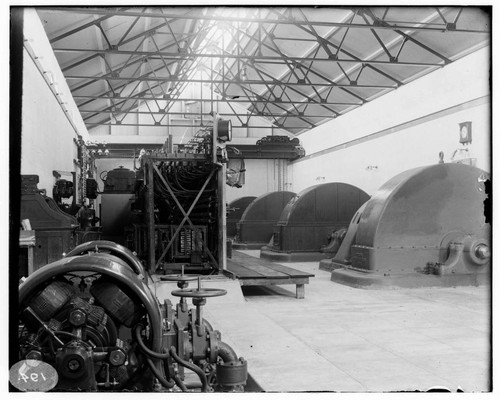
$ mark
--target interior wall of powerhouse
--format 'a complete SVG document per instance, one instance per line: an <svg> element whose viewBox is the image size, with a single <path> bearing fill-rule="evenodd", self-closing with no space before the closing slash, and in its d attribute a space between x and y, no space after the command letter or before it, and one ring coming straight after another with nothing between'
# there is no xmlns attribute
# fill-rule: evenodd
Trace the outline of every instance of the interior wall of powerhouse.
<svg viewBox="0 0 500 400"><path fill-rule="evenodd" d="M77 158L77 147L74 141L80 135L85 141L88 134L53 52L40 20L34 9L26 8L24 12L24 36L25 46L23 50L22 125L21 154L21 174L38 175L39 179L38 189L47 189L47 195L52 197L52 189L56 180L53 174L53 170L63 172L63 179L71 179L71 172L77 172L77 167L74 162ZM54 92L58 93L57 97Z"/></svg>
<svg viewBox="0 0 500 400"><path fill-rule="evenodd" d="M288 173L293 191L298 192L315 184L335 181L348 183L357 186L371 195L385 182L399 173L412 168L438 163L440 151L444 153L444 162L451 162L453 157L466 154L463 150L467 149L470 158L474 160L477 167L491 173L491 108L490 85L491 71L490 48L484 48L366 104L350 112L299 136L307 156L290 164ZM472 122L472 144L466 145L459 144L459 124L467 121Z"/></svg>

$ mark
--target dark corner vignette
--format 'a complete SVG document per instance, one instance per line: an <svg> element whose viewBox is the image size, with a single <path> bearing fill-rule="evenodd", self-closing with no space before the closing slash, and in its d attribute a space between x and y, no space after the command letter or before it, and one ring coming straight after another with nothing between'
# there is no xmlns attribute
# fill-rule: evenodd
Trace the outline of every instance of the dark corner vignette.
<svg viewBox="0 0 500 400"><path fill-rule="evenodd" d="M19 254L18 238L19 234L20 206L20 182L21 138L22 95L23 79L23 7L10 7L10 88L9 121L10 125L9 138L9 150L10 154L9 177L10 194L9 203L9 291L8 299L9 319L9 368L17 361L18 353L17 349L18 303L18 276L17 269ZM9 391L18 391L13 386L9 384Z"/></svg>

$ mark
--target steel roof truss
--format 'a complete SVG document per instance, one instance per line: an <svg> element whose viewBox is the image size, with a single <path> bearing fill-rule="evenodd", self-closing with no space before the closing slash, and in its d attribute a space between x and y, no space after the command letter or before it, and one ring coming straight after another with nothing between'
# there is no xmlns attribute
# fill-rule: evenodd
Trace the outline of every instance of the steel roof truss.
<svg viewBox="0 0 500 400"><path fill-rule="evenodd" d="M349 90L342 88L342 90L351 95L357 98L362 101L363 104L367 101L355 93L354 93ZM319 73L313 68L312 67L312 61L311 64L309 68L310 72L312 72L316 75L324 79L328 80L329 79L323 76L323 75ZM318 47L314 48L308 52L306 56L311 55L314 51L318 51L320 46L316 46ZM334 33L331 33L326 37L327 41ZM311 100L313 99L309 97L311 96L305 96L307 99ZM265 46L269 47L267 44L263 43L261 44ZM253 37L249 35L250 40L251 39L255 39ZM242 32L246 34L245 30Z"/></svg>
<svg viewBox="0 0 500 400"><path fill-rule="evenodd" d="M64 73L73 68L83 64L93 59L101 56L101 54L99 53L95 53L78 61L63 68L61 68L61 71Z"/></svg>
<svg viewBox="0 0 500 400"><path fill-rule="evenodd" d="M371 17L373 21L372 25L377 26L382 25L392 27L393 31L420 47L444 61L445 65L451 62L448 58L426 45L419 41L415 39L411 36L401 30L402 28L398 26L390 24L380 19L373 14L372 10L365 8L364 11L366 13Z"/></svg>
<svg viewBox="0 0 500 400"><path fill-rule="evenodd" d="M394 62L392 61L397 61L395 57L392 56L392 55L383 42L380 37L377 33L375 29L370 29L370 30L377 41L386 54L387 54L389 61ZM369 23L369 22L365 14L363 14L361 15L367 24Z"/></svg>
<svg viewBox="0 0 500 400"><path fill-rule="evenodd" d="M235 110L229 101L227 101L227 105L230 107L233 112L233 116L234 114L240 122L242 126L248 125L248 119L246 124L241 118L240 117L240 116Z"/></svg>
<svg viewBox="0 0 500 400"><path fill-rule="evenodd" d="M113 70L111 70L111 75L115 74L117 77L122 72L124 68L132 65L139 62L142 62L142 57L138 58L133 61L130 60L134 57L133 56L132 54L123 64L120 68ZM91 79L90 81L84 83L79 86L74 87L70 87L71 91L75 92L89 85L98 81L97 79L92 79L93 77L88 76L87 79ZM100 53L102 52L99 52L94 55L104 57L106 53L107 52ZM136 49L140 47L143 43L146 37L143 38L143 39L138 45Z"/></svg>
<svg viewBox="0 0 500 400"><path fill-rule="evenodd" d="M312 35L317 41L321 47L325 51L328 56L328 58L333 59L335 58L335 56L331 51L327 44L328 41L325 41L316 31L311 23L308 23L309 28ZM300 8L299 10L303 17L305 21L309 21L305 15Z"/></svg>
<svg viewBox="0 0 500 400"><path fill-rule="evenodd" d="M461 7L458 12L453 22L453 23L455 26L455 28L461 15L463 10L463 7Z"/></svg>
<svg viewBox="0 0 500 400"><path fill-rule="evenodd" d="M113 17L113 15L106 15L88 23L86 23L69 31L49 40L50 44L52 45L58 41L66 38L74 34L93 26L103 21Z"/></svg>
<svg viewBox="0 0 500 400"><path fill-rule="evenodd" d="M141 18L142 17L136 17L132 22L120 39L115 46L118 47L120 46L131 31L133 28ZM142 10L145 11L146 7Z"/></svg>
<svg viewBox="0 0 500 400"><path fill-rule="evenodd" d="M329 35L329 37L323 39L323 43L324 42L333 47L340 50L343 53L362 64L363 60L343 48L341 48L337 45L333 43L329 40L332 35ZM402 84L403 83L396 79L392 76L377 68L372 65L370 65L371 68L378 73L388 78L397 84L398 87L402 85ZM299 26L301 29L309 33L311 33L307 28L303 26Z"/></svg>
<svg viewBox="0 0 500 400"><path fill-rule="evenodd" d="M347 26L341 40L340 41L338 46L336 50L335 57L338 61L338 57L343 45L347 35L351 27ZM358 13L358 12L357 8L356 10L352 10L353 12L350 22L350 24L352 24L354 20Z"/></svg>
<svg viewBox="0 0 500 400"><path fill-rule="evenodd" d="M134 55L132 53L128 58L118 70L118 74L122 74L120 73L127 67L132 65L136 63L140 63L142 59L138 58L134 59ZM136 49L138 51L139 47L144 46L147 36L143 36L141 41L137 44Z"/></svg>
<svg viewBox="0 0 500 400"><path fill-rule="evenodd" d="M290 87L290 83L287 85L289 89L306 98L311 97L300 91L292 87ZM338 85L327 78L321 77L335 87L336 86ZM330 108L323 105L322 106L330 112L334 112L337 116L339 114L338 113ZM263 31L268 35L267 29L263 28ZM283 53L278 49L278 52L284 57L285 57ZM318 96L320 100L320 105L322 102L322 100L320 96ZM253 68L257 70L257 69L253 63ZM269 76L269 74L264 73L264 74ZM268 47L268 45L265 46Z"/></svg>
<svg viewBox="0 0 500 400"><path fill-rule="evenodd" d="M148 57L154 59L162 57L166 59L171 59L175 61L186 59L192 59L200 57L207 58L221 58L219 54L189 52L177 53L163 51L159 52L129 50L109 49L102 50L98 49L66 48L55 48L54 53L107 53L121 55L136 55L140 58ZM340 48L340 51L352 57L351 59L347 58L343 59L334 59L344 63L361 63L377 65L396 64L402 65L427 67L442 66L443 64L435 62L401 61L397 62L391 62L384 60L380 60L362 59L351 54ZM238 59L255 60L255 62L272 64L282 61L282 57L278 55L276 56L252 55L244 54L240 55L228 54L224 56L227 59ZM308 56L286 56L288 61L301 62L305 61L322 62L328 63L334 60L327 58L315 58ZM329 42L329 44L337 49L339 47ZM257 40L255 37L253 40Z"/></svg>
<svg viewBox="0 0 500 400"><path fill-rule="evenodd" d="M138 58L138 59L128 64L129 66L138 62L142 62L145 60L141 57ZM83 87L87 85L97 81L97 79L94 79L94 80L88 83L89 84L82 85L76 89L73 90L76 90L80 89ZM123 91L131 81L126 83L120 86ZM165 93L163 89L161 82L160 84L156 85L155 87L161 86L159 87L162 89L163 93ZM144 41L147 37L148 36L144 36L142 41L141 42L138 46L139 47ZM124 64L120 70L123 70L127 65L127 64ZM139 86L140 82L139 80L139 82L134 89L134 90ZM141 68L141 64L136 70L135 72ZM90 102L84 102L82 105L88 104ZM122 102L119 104L123 104L127 101L126 100ZM193 34L192 39L197 38ZM153 73L156 70L152 69ZM109 91L104 93L105 94L109 93ZM158 68L157 70L161 69L162 68ZM172 62L172 64L174 63L176 62ZM130 96L127 97L130 98Z"/></svg>
<svg viewBox="0 0 500 400"><path fill-rule="evenodd" d="M97 27L101 33L102 36L105 40L107 44L109 49L112 49L113 47L113 46L110 42L100 22L96 24Z"/></svg>
<svg viewBox="0 0 500 400"><path fill-rule="evenodd" d="M268 102L267 100L262 101L262 99L259 103L260 105L261 103L263 107L261 111L259 111L258 107L252 102L256 111L262 114L264 113L264 109L268 110L270 116L272 116L276 113L274 113L269 109ZM262 96L261 96L256 93L250 88L245 87L239 83L243 91L247 91L262 98ZM274 103L273 105L278 108L283 109L281 110L288 111L283 107L279 106L278 103ZM311 123L308 121L303 117L298 117L301 119L305 122L309 124ZM279 126L280 124L272 117L276 125Z"/></svg>
<svg viewBox="0 0 500 400"><path fill-rule="evenodd" d="M267 23L275 25L292 25L301 26L311 24L315 26L336 27L349 27L360 29L370 29L372 25L358 24L351 24L343 22L311 21L301 21L296 18L292 19L283 18L283 19L244 17L232 17L214 15L209 17L205 16L200 13L194 14L187 13L184 15L149 12L123 11L119 9L106 8L56 7L44 8L48 11L68 12L80 14L114 16L162 18L197 20L205 20L209 18L214 21L236 21L252 23ZM437 26L430 26L437 24L422 23L418 23L419 26L415 26L416 22L409 22L407 26L398 24L397 29L418 31L417 30L442 32L443 31L473 33L481 34L490 32L485 30L457 29L451 29L442 23ZM376 26L377 29L392 29L395 27L388 25L384 25ZM349 11L351 8L344 7Z"/></svg>

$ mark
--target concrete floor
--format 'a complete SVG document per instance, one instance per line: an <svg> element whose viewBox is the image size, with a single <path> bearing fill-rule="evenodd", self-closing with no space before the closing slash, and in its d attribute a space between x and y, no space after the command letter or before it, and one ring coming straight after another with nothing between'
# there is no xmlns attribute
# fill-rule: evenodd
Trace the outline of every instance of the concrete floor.
<svg viewBox="0 0 500 400"><path fill-rule="evenodd" d="M305 299L295 299L295 286L255 287L244 287L242 297L235 281L204 283L206 287L222 286L228 290L228 297L208 299L204 315L222 334L222 340L234 347L238 354L247 359L250 374L266 392L298 392L323 391L356 392L423 391L439 386L455 391L459 388L466 392L486 392L491 390L490 293L487 287L470 287L370 290L347 287L330 281L330 272L318 270L319 262L283 263L283 264L315 275L306 286ZM260 251L248 250L245 254L258 257Z"/></svg>

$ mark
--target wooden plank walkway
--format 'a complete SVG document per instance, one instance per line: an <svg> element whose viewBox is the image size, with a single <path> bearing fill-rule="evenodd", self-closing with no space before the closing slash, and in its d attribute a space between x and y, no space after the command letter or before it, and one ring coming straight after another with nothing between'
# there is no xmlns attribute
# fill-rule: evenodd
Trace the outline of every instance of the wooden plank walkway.
<svg viewBox="0 0 500 400"><path fill-rule="evenodd" d="M249 256L237 251L233 251L232 258L227 260L227 272L240 281L241 286L277 285L288 284L296 284L296 298L301 299L305 298L305 284L309 284L309 278L315 275L278 264L272 263L266 260Z"/></svg>

